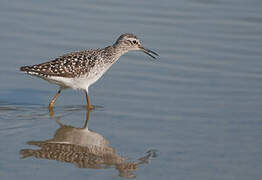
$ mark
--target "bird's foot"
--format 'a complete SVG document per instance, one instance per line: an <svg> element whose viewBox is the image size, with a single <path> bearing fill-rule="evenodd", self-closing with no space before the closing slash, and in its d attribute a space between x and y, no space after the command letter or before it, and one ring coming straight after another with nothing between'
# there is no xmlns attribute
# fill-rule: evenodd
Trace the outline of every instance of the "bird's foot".
<svg viewBox="0 0 262 180"><path fill-rule="evenodd" d="M91 105L88 105L87 108L87 110L91 110L95 109L95 107Z"/></svg>

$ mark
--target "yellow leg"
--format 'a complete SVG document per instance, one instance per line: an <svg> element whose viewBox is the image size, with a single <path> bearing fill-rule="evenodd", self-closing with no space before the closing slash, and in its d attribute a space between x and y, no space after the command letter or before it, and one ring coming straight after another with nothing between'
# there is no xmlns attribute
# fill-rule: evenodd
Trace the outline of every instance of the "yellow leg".
<svg viewBox="0 0 262 180"><path fill-rule="evenodd" d="M59 90L56 94L52 99L49 105L49 109L52 109L54 104L56 100L60 94L61 93L61 89L59 89Z"/></svg>
<svg viewBox="0 0 262 180"><path fill-rule="evenodd" d="M54 118L55 117L54 113L53 108L50 108L49 106L49 113L50 117Z"/></svg>
<svg viewBox="0 0 262 180"><path fill-rule="evenodd" d="M91 110L95 108L91 105L88 94L88 91L85 91L86 97L87 102L88 110Z"/></svg>

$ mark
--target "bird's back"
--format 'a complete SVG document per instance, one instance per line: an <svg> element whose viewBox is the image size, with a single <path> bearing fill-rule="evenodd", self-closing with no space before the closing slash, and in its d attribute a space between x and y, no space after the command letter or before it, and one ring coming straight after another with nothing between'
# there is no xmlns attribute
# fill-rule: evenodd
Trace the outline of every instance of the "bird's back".
<svg viewBox="0 0 262 180"><path fill-rule="evenodd" d="M51 61L31 66L25 66L20 68L20 70L28 74L37 76L46 80L51 83L56 84L62 87L67 88L69 87L75 89L88 89L88 87L99 79L108 69L119 57L115 50L113 46L109 46L103 49L89 50L69 53L59 57Z"/></svg>
<svg viewBox="0 0 262 180"><path fill-rule="evenodd" d="M35 65L29 66L24 66L20 68L20 70L29 74L47 78L51 76L65 77L72 78L88 73L92 67L96 64L98 59L99 53L102 49L99 49L95 50L89 50L70 53L66 54L55 59L51 61Z"/></svg>

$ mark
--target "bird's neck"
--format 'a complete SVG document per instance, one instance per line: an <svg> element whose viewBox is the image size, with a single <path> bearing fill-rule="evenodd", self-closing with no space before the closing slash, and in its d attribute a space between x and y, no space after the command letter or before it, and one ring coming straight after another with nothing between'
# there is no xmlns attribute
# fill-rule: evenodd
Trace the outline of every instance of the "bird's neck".
<svg viewBox="0 0 262 180"><path fill-rule="evenodd" d="M116 62L120 57L121 56L127 52L128 52L128 50L124 48L126 47L119 45L121 44L113 44L115 45L109 46L103 49L104 56L108 57L104 59L105 62L112 63Z"/></svg>
<svg viewBox="0 0 262 180"><path fill-rule="evenodd" d="M121 55L119 57L124 54L128 52L128 50L127 46L121 43L115 43L113 46L113 47L115 51L115 53Z"/></svg>

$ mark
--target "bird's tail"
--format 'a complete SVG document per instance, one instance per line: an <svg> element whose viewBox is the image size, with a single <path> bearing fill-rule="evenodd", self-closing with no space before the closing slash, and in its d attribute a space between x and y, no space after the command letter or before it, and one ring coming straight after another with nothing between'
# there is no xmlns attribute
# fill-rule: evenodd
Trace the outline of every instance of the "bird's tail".
<svg viewBox="0 0 262 180"><path fill-rule="evenodd" d="M35 75L37 76L41 74L33 68L35 67L33 66L22 66L21 68L20 66L20 71L26 73L26 74Z"/></svg>
<svg viewBox="0 0 262 180"><path fill-rule="evenodd" d="M20 71L28 73L26 72L30 71L30 67L28 66L22 66L21 68L20 66Z"/></svg>

